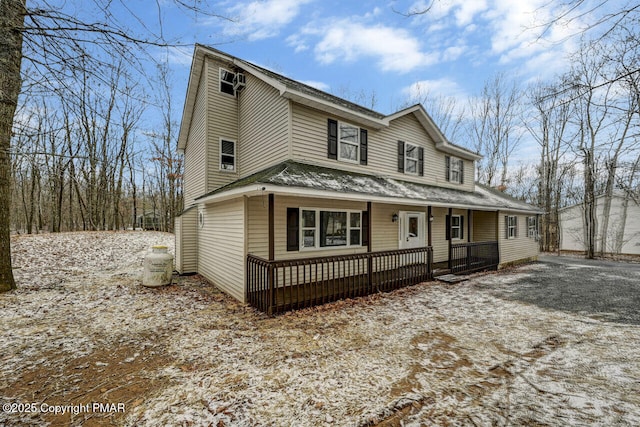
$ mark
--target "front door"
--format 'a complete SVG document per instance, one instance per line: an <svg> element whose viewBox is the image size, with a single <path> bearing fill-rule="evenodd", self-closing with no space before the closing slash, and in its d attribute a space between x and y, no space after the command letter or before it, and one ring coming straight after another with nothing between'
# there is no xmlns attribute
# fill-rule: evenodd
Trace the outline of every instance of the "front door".
<svg viewBox="0 0 640 427"><path fill-rule="evenodd" d="M415 212L404 212L400 211L400 249L404 249L422 247L426 246L425 231L425 213Z"/></svg>

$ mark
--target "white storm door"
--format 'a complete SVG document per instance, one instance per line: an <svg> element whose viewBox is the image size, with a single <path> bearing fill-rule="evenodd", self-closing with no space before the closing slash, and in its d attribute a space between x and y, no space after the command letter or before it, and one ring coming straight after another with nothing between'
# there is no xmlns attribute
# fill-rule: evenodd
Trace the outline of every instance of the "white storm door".
<svg viewBox="0 0 640 427"><path fill-rule="evenodd" d="M404 249L422 247L426 246L425 231L425 213L415 212L400 212L400 248Z"/></svg>

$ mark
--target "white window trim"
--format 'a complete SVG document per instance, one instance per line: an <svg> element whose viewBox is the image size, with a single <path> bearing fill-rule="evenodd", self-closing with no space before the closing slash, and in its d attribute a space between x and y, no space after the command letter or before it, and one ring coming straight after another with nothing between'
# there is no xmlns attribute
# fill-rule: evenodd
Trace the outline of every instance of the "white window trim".
<svg viewBox="0 0 640 427"><path fill-rule="evenodd" d="M451 183L460 184L461 179L460 163L462 160L458 158L451 156L449 162L449 180ZM455 180L454 177L454 172L457 172L457 177Z"/></svg>
<svg viewBox="0 0 640 427"><path fill-rule="evenodd" d="M338 121L337 126L338 128L337 145L338 156L337 157L339 161L349 162L350 163L359 164L360 160L360 128L350 123ZM345 158L341 156L342 133L341 129L341 125L345 125L357 129L356 133L357 143L353 144L345 141L345 144L352 145L356 145L356 159Z"/></svg>
<svg viewBox="0 0 640 427"><path fill-rule="evenodd" d="M405 142L404 147L404 173L411 175L419 175L419 146L414 144L408 143ZM407 156L409 146L414 147L416 156L415 158ZM415 161L415 172L410 172L407 165L409 161Z"/></svg>
<svg viewBox="0 0 640 427"><path fill-rule="evenodd" d="M515 239L516 237L516 224L517 220L515 215L510 215L508 216L507 225L507 238L508 240Z"/></svg>
<svg viewBox="0 0 640 427"><path fill-rule="evenodd" d="M219 67L219 86L218 84L219 93L232 97L236 97L236 91L233 87L233 82L232 82L223 81L222 75L223 75L223 71L233 75L234 73L231 71L222 67ZM230 84L234 94L230 94L226 92L222 91L222 86L223 82L226 84L226 83Z"/></svg>
<svg viewBox="0 0 640 427"><path fill-rule="evenodd" d="M460 215L451 215L450 220L450 228L451 240L463 240L462 233L462 225L461 218L464 216ZM454 228L458 230L458 237L454 237L453 232ZM454 227L454 222L453 220L454 218L458 218L458 225Z"/></svg>
<svg viewBox="0 0 640 427"><path fill-rule="evenodd" d="M527 236L530 238L537 238L537 217L535 216L530 216L528 217L527 218Z"/></svg>
<svg viewBox="0 0 640 427"><path fill-rule="evenodd" d="M320 251L362 247L362 210L321 208L315 208L299 207L299 231L299 251L322 250ZM320 224L321 212L333 212L346 213L347 221L347 227L346 232L347 244L345 245L327 246L321 246L320 242L321 236ZM315 246L304 246L304 230L311 230L311 227L304 227L303 216L303 211L315 211L315 219L314 236ZM358 213L360 216L360 227L353 227L353 229L358 229L360 232L360 244L351 244L351 213Z"/></svg>
<svg viewBox="0 0 640 427"><path fill-rule="evenodd" d="M232 173L236 173L238 168L237 155L237 143L234 139L219 137L219 144L218 148L219 150L219 170L222 172ZM233 156L234 162L233 169L228 169L223 167L222 160L223 153L222 152L223 141L232 142L234 150ZM229 154L225 154L225 156L229 156Z"/></svg>

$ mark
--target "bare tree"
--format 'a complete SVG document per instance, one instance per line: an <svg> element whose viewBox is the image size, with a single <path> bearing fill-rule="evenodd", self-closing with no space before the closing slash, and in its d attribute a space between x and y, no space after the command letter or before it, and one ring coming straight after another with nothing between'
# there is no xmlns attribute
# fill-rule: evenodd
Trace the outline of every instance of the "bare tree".
<svg viewBox="0 0 640 427"><path fill-rule="evenodd" d="M95 7L102 16L85 20L65 11L64 7L52 4L47 0L34 0L27 5L26 0L1 0L0 8L0 292L16 288L11 267L10 231L11 175L12 170L10 152L14 117L21 90L37 86L52 90L66 88L75 77L74 71L81 69L89 73L96 79L108 82L109 73L103 75L102 70L109 70L109 64L103 61L101 55L121 57L132 68L142 71L142 58L152 59L145 49L151 46L171 46L163 37L161 21L156 32L146 23L134 15L131 21L141 23L141 31L133 31L111 11L121 3L104 0L93 0L86 3L87 8ZM182 0L173 0L173 4L180 8L199 12L211 16L219 16L211 12L205 1L186 2ZM97 226L95 214L100 196L93 194L85 201L87 210L85 219L92 228ZM22 86L21 66L24 59L34 76L27 85ZM104 178L100 170L94 169L89 175L90 180ZM96 129L85 128L86 135L91 135ZM161 2L156 2L160 13ZM75 183L75 189L78 194L79 186ZM141 38L133 34L144 34ZM125 7L129 14L133 12Z"/></svg>
<svg viewBox="0 0 640 427"><path fill-rule="evenodd" d="M529 97L534 113L529 121L524 121L530 134L536 141L540 147L540 163L538 167L538 197L537 204L544 209L541 224L541 238L540 242L541 250L550 251L558 249L559 245L558 220L566 174L573 168L570 160L565 158L569 149L568 136L573 103L566 102L559 94L555 85L538 84L529 89ZM570 167L565 163L570 161Z"/></svg>
<svg viewBox="0 0 640 427"><path fill-rule="evenodd" d="M498 184L503 187L507 185L508 167L510 157L521 141L522 133L520 124L521 94L514 82L508 82L503 74L499 73L492 78L486 81L481 95L470 100L470 109L472 120L469 131L475 150L486 157L479 162L477 168L478 180L487 185L494 186Z"/></svg>

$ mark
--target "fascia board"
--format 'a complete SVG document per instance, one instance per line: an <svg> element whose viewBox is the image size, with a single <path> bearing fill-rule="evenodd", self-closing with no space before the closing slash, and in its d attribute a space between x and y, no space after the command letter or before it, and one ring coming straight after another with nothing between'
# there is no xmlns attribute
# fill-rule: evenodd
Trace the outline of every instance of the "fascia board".
<svg viewBox="0 0 640 427"><path fill-rule="evenodd" d="M178 138L178 144L177 148L180 150L185 150L189 132L193 115L195 103L195 99L197 95L200 78L204 64L205 53L202 47L196 45L194 52L189 76L189 80L183 108L183 112L181 122Z"/></svg>
<svg viewBox="0 0 640 427"><path fill-rule="evenodd" d="M526 213L530 214L541 213L537 211L523 210L514 209L498 206L481 206L465 204L455 204L443 202L431 202L428 200L419 200L407 198L396 198L353 193L341 193L333 191L311 189L303 187L287 186L278 186L270 184L265 184L255 183L250 185L196 199L194 203L203 204L217 203L240 197L244 197L259 196L271 193L278 195L297 197L315 198L350 201L371 202L398 205L431 206L436 207L452 207L458 209L470 209L478 211L496 211Z"/></svg>

